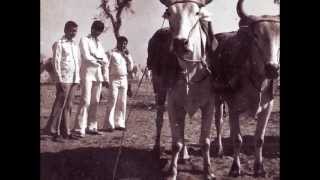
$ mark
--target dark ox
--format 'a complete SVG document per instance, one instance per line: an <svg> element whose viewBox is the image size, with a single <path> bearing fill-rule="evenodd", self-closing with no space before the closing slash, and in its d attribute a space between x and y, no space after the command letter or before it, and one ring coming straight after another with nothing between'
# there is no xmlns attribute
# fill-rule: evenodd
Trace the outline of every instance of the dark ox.
<svg viewBox="0 0 320 180"><path fill-rule="evenodd" d="M187 113L192 117L199 108L201 111L201 129L200 142L202 149L204 161L204 179L214 179L215 177L211 170L210 156L209 152L210 148L210 137L211 123L213 119L214 105L214 96L211 88L212 86L210 71L207 66L208 62L209 49L207 45L210 41L212 50L217 46L217 42L213 36L208 36L201 20L206 16L201 11L205 5L211 2L210 0L179 1L177 0L161 0L162 3L168 7L164 17L169 20L170 28L160 30L156 32L149 42L148 51L148 68L152 70L152 79L156 96L156 102L159 107L157 111L157 136L155 149L160 146L160 134L163 118L163 107L165 100L165 96L167 93L168 103L168 112L172 137L172 156L169 174L165 179L174 180L177 178L177 163L179 155L184 146L184 137L185 117Z"/></svg>
<svg viewBox="0 0 320 180"><path fill-rule="evenodd" d="M243 10L243 0L239 0L237 7L237 12L240 18L240 28L238 32L221 33L216 35L219 45L215 54L216 57L213 62L213 67L216 68L216 80L227 84L228 89L221 91L217 91L216 98L215 97L217 110L215 116L216 119L218 152L222 154L221 130L222 126L222 102L225 100L229 108L230 133L233 141L234 153L233 163L230 172L230 176L239 176L241 173L240 160L239 156L242 139L240 131L239 116L246 112L253 117L257 119L257 125L255 135L255 151L254 174L257 176L265 176L262 160L262 150L267 123L273 106L273 81L279 76L280 30L280 21L279 16L249 16Z"/></svg>

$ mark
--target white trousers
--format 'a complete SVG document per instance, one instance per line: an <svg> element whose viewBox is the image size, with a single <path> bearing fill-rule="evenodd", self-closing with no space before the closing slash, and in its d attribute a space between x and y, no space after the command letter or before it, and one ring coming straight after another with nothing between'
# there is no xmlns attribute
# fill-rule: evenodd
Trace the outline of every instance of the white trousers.
<svg viewBox="0 0 320 180"><path fill-rule="evenodd" d="M98 129L98 125L97 118L96 118L98 106L100 99L101 91L102 87L102 83L97 81L81 80L80 87L81 85L81 101L77 111L75 124L74 131L80 132L81 134L85 134L85 132L86 128L91 131L95 131Z"/></svg>
<svg viewBox="0 0 320 180"><path fill-rule="evenodd" d="M112 77L111 75L110 80L110 90L108 96L108 100L106 112L105 122L104 129L107 129L120 127L125 128L126 111L127 97L128 81L126 76L116 77Z"/></svg>

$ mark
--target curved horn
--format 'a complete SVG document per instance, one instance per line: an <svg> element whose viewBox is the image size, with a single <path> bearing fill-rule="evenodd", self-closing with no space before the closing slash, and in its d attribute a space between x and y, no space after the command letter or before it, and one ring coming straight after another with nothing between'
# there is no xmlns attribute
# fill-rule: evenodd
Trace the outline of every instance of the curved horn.
<svg viewBox="0 0 320 180"><path fill-rule="evenodd" d="M169 6L169 2L166 0L160 0L160 2L166 6Z"/></svg>
<svg viewBox="0 0 320 180"><path fill-rule="evenodd" d="M200 4L202 6L204 6L212 2L214 0L196 0L193 2L196 2ZM173 3L172 1L168 0L160 0L161 3L168 7L171 3ZM177 1L179 2L179 0L175 1L173 2L178 2Z"/></svg>
<svg viewBox="0 0 320 180"><path fill-rule="evenodd" d="M239 0L237 4L237 12L238 16L242 19L244 19L248 18L248 15L244 12L243 7L243 1L245 0Z"/></svg>

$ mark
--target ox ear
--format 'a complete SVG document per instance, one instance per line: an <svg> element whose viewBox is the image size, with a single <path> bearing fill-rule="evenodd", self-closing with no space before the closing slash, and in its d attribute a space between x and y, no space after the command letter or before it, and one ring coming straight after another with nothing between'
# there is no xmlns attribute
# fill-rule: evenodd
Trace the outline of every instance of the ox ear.
<svg viewBox="0 0 320 180"><path fill-rule="evenodd" d="M210 22L212 21L212 14L205 8L201 8L199 12L200 20Z"/></svg>
<svg viewBox="0 0 320 180"><path fill-rule="evenodd" d="M162 16L163 18L168 19L170 15L169 11L168 10L167 8L166 10Z"/></svg>

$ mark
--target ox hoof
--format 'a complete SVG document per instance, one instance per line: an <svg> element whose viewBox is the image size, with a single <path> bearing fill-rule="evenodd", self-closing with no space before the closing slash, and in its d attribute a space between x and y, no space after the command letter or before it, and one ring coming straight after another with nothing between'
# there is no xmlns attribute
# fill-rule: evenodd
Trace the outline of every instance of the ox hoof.
<svg viewBox="0 0 320 180"><path fill-rule="evenodd" d="M204 164L204 179L207 180L216 180L216 177L213 172L212 172L210 164L209 166L208 166Z"/></svg>
<svg viewBox="0 0 320 180"><path fill-rule="evenodd" d="M178 175L177 171L172 169L173 170L170 170L164 178L164 180L176 180L177 178L177 173Z"/></svg>
<svg viewBox="0 0 320 180"><path fill-rule="evenodd" d="M223 156L223 148L222 147L218 147L218 149L216 155L217 157L222 158Z"/></svg>
<svg viewBox="0 0 320 180"><path fill-rule="evenodd" d="M215 174L209 171L205 171L204 175L204 179L207 180L216 180L216 176L214 175Z"/></svg>
<svg viewBox="0 0 320 180"><path fill-rule="evenodd" d="M204 179L207 180L216 180L216 176L213 174L211 173L206 175L205 174Z"/></svg>
<svg viewBox="0 0 320 180"><path fill-rule="evenodd" d="M240 166L236 161L233 161L233 163L229 173L229 176L234 177L239 177L241 175L241 171Z"/></svg>
<svg viewBox="0 0 320 180"><path fill-rule="evenodd" d="M262 163L255 163L254 166L254 177L265 177L266 175L266 170L265 172L264 167Z"/></svg>
<svg viewBox="0 0 320 180"><path fill-rule="evenodd" d="M211 154L215 157L222 158L224 154L223 147L223 146L218 144L217 141L216 142L212 142L212 147L214 148L210 148L210 150Z"/></svg>

